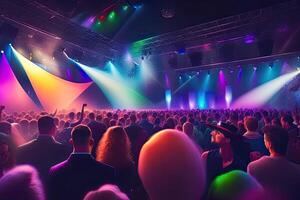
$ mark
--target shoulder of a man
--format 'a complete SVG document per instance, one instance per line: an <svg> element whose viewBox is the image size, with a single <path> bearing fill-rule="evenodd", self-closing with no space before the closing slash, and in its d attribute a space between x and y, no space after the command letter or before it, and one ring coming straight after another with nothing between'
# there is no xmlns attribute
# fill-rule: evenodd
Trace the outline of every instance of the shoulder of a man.
<svg viewBox="0 0 300 200"><path fill-rule="evenodd" d="M253 161L249 163L247 169L248 173L252 174L253 173L254 173L259 170L260 170L265 167L265 166L268 162L270 158L268 156L264 156L260 158L260 159Z"/></svg>
<svg viewBox="0 0 300 200"><path fill-rule="evenodd" d="M67 167L67 164L68 160L66 160L62 162L55 165L51 167L49 171L49 175L52 176L62 171L65 171Z"/></svg>

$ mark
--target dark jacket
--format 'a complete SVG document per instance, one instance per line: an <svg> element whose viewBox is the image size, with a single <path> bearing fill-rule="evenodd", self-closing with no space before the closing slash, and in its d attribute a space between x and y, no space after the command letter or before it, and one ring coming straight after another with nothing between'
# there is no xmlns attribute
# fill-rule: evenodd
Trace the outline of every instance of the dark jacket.
<svg viewBox="0 0 300 200"><path fill-rule="evenodd" d="M67 199L78 200L82 200L85 195L90 191L98 188L102 185L108 183L115 184L115 170L110 166L101 163L96 161L90 154L71 154L71 156L65 161L57 165L52 167L49 172L48 193L49 200L63 200Z"/></svg>
<svg viewBox="0 0 300 200"><path fill-rule="evenodd" d="M17 164L28 164L34 166L38 171L43 182L45 182L49 171L50 167L59 163L66 159L70 153L67 147L56 141L55 141L53 137L46 135L41 135L37 138L17 148Z"/></svg>

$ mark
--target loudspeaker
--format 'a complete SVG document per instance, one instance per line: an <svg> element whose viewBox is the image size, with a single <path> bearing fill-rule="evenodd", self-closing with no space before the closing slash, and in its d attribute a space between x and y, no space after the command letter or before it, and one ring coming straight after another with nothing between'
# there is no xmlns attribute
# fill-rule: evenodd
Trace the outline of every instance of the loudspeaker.
<svg viewBox="0 0 300 200"><path fill-rule="evenodd" d="M5 48L8 44L13 42L17 36L18 32L18 28L15 27L7 23L3 23L0 27L0 47L1 49Z"/></svg>

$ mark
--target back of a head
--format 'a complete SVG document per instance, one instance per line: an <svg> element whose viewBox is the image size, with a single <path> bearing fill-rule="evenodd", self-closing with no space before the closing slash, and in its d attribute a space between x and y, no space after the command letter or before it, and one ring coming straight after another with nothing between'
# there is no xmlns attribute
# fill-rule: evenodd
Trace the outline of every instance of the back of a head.
<svg viewBox="0 0 300 200"><path fill-rule="evenodd" d="M74 146L84 147L89 145L90 138L92 137L91 129L87 126L83 125L77 125L77 126L73 128L71 135L71 136L73 143Z"/></svg>
<svg viewBox="0 0 300 200"><path fill-rule="evenodd" d="M194 128L193 124L189 122L185 122L183 125L183 132L186 134L190 137L194 136L193 135L193 129L194 131L193 127Z"/></svg>
<svg viewBox="0 0 300 200"><path fill-rule="evenodd" d="M6 135L11 135L11 124L8 122L0 122L0 132L3 133L8 134Z"/></svg>
<svg viewBox="0 0 300 200"><path fill-rule="evenodd" d="M73 120L75 117L75 113L74 112L70 112L68 115L69 119Z"/></svg>
<svg viewBox="0 0 300 200"><path fill-rule="evenodd" d="M130 117L131 122L134 123L135 123L137 119L135 114L131 114Z"/></svg>
<svg viewBox="0 0 300 200"><path fill-rule="evenodd" d="M43 200L45 199L42 185L37 172L34 168L28 165L20 165L7 172L0 180L0 194L1 200Z"/></svg>
<svg viewBox="0 0 300 200"><path fill-rule="evenodd" d="M84 200L129 200L129 198L125 195L127 194L122 193L118 187L114 185L102 185L98 190L89 192L84 198Z"/></svg>
<svg viewBox="0 0 300 200"><path fill-rule="evenodd" d="M148 118L148 114L145 112L143 112L142 115L142 119L146 120Z"/></svg>
<svg viewBox="0 0 300 200"><path fill-rule="evenodd" d="M48 116L43 116L38 119L38 129L40 134L50 134L53 129L54 127L55 129L55 125L54 120L52 117Z"/></svg>
<svg viewBox="0 0 300 200"><path fill-rule="evenodd" d="M158 125L156 126L160 125L161 121L160 122L160 118L155 118L154 123L154 125Z"/></svg>
<svg viewBox="0 0 300 200"><path fill-rule="evenodd" d="M287 150L288 142L289 140L287 131L285 129L278 126L266 126L263 131L265 139L270 143L272 150L281 155L285 155Z"/></svg>
<svg viewBox="0 0 300 200"><path fill-rule="evenodd" d="M230 121L238 121L238 113L236 112L232 112L230 115Z"/></svg>
<svg viewBox="0 0 300 200"><path fill-rule="evenodd" d="M257 131L258 127L258 123L257 119L253 117L247 116L247 118L246 116L244 120L245 122L245 127L248 131L252 131L253 132Z"/></svg>
<svg viewBox="0 0 300 200"><path fill-rule="evenodd" d="M117 168L127 167L132 162L130 141L125 131L122 127L118 126L109 127L102 137L98 145L97 152L97 158L95 158L99 161Z"/></svg>
<svg viewBox="0 0 300 200"><path fill-rule="evenodd" d="M205 187L205 172L203 162L201 158L201 153L199 150L187 136L181 132L174 130L168 129L159 132L150 138L143 146L139 157L138 170L140 177L147 192L152 200L161 200L165 199L180 200L193 200L200 199Z"/></svg>
<svg viewBox="0 0 300 200"><path fill-rule="evenodd" d="M283 116L282 115L282 120L288 124L291 125L293 124L293 120L294 121L292 116L288 114L287 114Z"/></svg>
<svg viewBox="0 0 300 200"><path fill-rule="evenodd" d="M95 113L91 112L90 114L89 112L88 118L91 120L95 120Z"/></svg>
<svg viewBox="0 0 300 200"><path fill-rule="evenodd" d="M210 187L207 200L250 200L254 199L261 200L263 199L263 190L261 185L252 177L243 171L235 170L219 176L213 181L213 182Z"/></svg>

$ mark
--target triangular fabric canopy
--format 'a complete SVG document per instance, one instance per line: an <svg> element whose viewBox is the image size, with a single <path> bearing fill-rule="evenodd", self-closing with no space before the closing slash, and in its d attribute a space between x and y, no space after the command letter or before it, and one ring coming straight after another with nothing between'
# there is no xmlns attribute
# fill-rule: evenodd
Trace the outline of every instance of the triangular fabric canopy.
<svg viewBox="0 0 300 200"><path fill-rule="evenodd" d="M19 60L23 67L37 95L45 110L50 112L56 109L63 109L68 108L69 105L84 91L92 84L92 82L86 83L76 83L64 80L46 71L23 56L17 52L13 48L13 51Z"/></svg>
<svg viewBox="0 0 300 200"><path fill-rule="evenodd" d="M31 99L23 89L15 76L4 54L1 55L0 66L0 105L3 105L7 108L4 110L11 111L22 111L37 110L37 108L33 101Z"/></svg>

